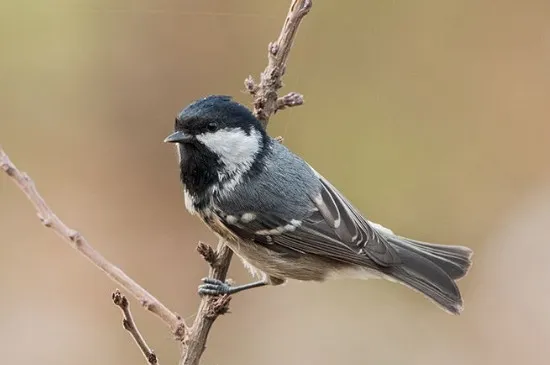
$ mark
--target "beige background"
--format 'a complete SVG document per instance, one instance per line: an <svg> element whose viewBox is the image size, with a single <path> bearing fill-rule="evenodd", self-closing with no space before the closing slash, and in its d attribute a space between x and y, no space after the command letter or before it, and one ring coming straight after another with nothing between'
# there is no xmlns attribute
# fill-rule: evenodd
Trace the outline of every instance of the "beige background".
<svg viewBox="0 0 550 365"><path fill-rule="evenodd" d="M371 364L546 364L550 354L550 264L550 166L550 108L550 3L546 1L316 1L300 32L291 58L284 90L305 93L307 106L279 113L270 126L271 135L283 135L286 143L338 186L368 218L416 239L468 245L477 251L471 274L460 283L467 307L461 317L449 316L415 293L399 285L378 281L341 281L318 285L292 282L285 287L260 289L234 297L231 314L215 322L203 363L232 365ZM230 94L243 103L249 103L242 81L250 73L256 75L265 67L267 43L277 36L289 1L218 0L0 1L0 142L20 168L30 173L59 216L86 236L103 253L185 318L193 318L199 299L195 290L207 268L194 251L198 239L214 242L213 235L185 212L174 150L161 142L171 129L176 112L192 100L211 93ZM0 352L4 364L141 364L142 357L121 327L119 311L109 301L114 284L38 222L30 205L7 177L0 175ZM174 364L179 352L162 324L133 303L137 320L164 364ZM235 260L230 275L240 284L250 279L240 263Z"/></svg>

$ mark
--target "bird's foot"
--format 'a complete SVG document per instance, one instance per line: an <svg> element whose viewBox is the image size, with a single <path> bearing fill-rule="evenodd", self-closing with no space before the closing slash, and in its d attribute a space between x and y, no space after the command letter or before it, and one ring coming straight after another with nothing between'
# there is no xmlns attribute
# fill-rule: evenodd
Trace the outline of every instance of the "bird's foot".
<svg viewBox="0 0 550 365"><path fill-rule="evenodd" d="M246 284L237 286L233 286L226 282L221 281L216 279L206 277L202 279L203 284L199 285L198 292L201 295L209 295L213 296L222 295L229 295L246 290L263 286L267 285L267 282L264 280Z"/></svg>
<svg viewBox="0 0 550 365"><path fill-rule="evenodd" d="M199 285L198 290L199 295L209 295L214 296L228 294L232 294L232 288L230 284L221 281L216 279L206 277L202 279L203 284Z"/></svg>

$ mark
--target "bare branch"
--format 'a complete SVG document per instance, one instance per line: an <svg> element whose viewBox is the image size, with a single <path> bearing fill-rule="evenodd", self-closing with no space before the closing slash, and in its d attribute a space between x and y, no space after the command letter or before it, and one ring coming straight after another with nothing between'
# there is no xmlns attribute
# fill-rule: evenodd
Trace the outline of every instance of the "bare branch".
<svg viewBox="0 0 550 365"><path fill-rule="evenodd" d="M42 197L37 190L34 183L26 173L22 173L10 160L8 156L0 146L0 167L24 193L37 210L38 217L45 226L51 229L71 245L75 249L91 261L97 267L139 301L143 307L159 317L171 330L177 339L183 339L186 328L186 325L180 316L170 310L163 304L117 267L110 262L90 245L86 239L77 231L70 228L59 218L55 214Z"/></svg>
<svg viewBox="0 0 550 365"><path fill-rule="evenodd" d="M150 349L137 327L134 320L129 307L129 303L126 297L117 289L112 295L112 299L115 305L117 305L121 310L123 314L123 326L131 335L140 349L145 358L150 365L159 365L158 359L154 351Z"/></svg>
<svg viewBox="0 0 550 365"><path fill-rule="evenodd" d="M55 232L140 302L142 306L160 318L171 330L177 340L183 343L180 365L198 365L206 346L207 337L212 326L217 317L229 311L230 296L204 296L199 306L198 313L192 326L188 327L180 316L173 312L94 249L80 233L70 228L57 217L38 192L33 182L27 174L20 172L0 147L0 166L23 192L35 207L42 223ZM254 99L254 113L266 128L271 116L279 110L303 104L303 95L293 92L281 97L278 94L286 68L287 59L300 23L312 6L311 0L292 0L290 8L277 41L270 43L268 49L268 65L262 73L258 85L249 76L245 81L245 86ZM198 250L201 255L210 265L209 277L225 282L232 257L232 251L220 240L216 251L204 243L199 243ZM124 317L123 326L133 337L150 365L158 365L158 359L145 342L134 322L125 297L117 290L113 295L113 302L121 308ZM282 136L278 139L282 143Z"/></svg>
<svg viewBox="0 0 550 365"><path fill-rule="evenodd" d="M223 315L229 311L229 305L231 297L227 295L221 296L203 296L199 306L198 313L192 326L188 330L188 334L184 341L184 346L180 362L181 365L198 365L201 357L206 347L206 343L209 332L214 322L219 315ZM232 257L232 251L220 239L216 252L216 261L210 265L209 277L223 281L225 281Z"/></svg>
<svg viewBox="0 0 550 365"><path fill-rule="evenodd" d="M296 93L290 93L282 97L278 97L278 91L282 86L282 77L286 69L286 63L295 35L303 17L308 13L312 5L311 0L292 0L290 8L277 42L270 43L268 51L268 64L262 75L258 86L250 75L245 81L245 86L254 99L254 114L262 123L265 128L271 115L282 109L303 104L303 95ZM201 357L206 347L206 343L209 332L214 322L218 316L227 313L229 309L230 296L225 295L217 297L204 296L201 301L197 315L193 324L188 330L183 343L183 350L179 365L198 365ZM232 251L221 240L215 253L212 248L200 242L197 250L211 266L209 277L220 280L225 282L232 256Z"/></svg>
<svg viewBox="0 0 550 365"><path fill-rule="evenodd" d="M262 121L265 128L271 115L286 107L300 105L304 102L301 95L296 93L289 94L282 99L292 96L286 100L289 101L279 100L278 91L282 86L282 77L286 70L287 60L296 34L299 26L304 16L308 14L312 6L312 0L292 0L291 5L286 18L279 37L276 42L271 42L268 47L268 65L261 74L259 86L256 84L250 75L245 81L245 86L254 98L254 113L258 119Z"/></svg>

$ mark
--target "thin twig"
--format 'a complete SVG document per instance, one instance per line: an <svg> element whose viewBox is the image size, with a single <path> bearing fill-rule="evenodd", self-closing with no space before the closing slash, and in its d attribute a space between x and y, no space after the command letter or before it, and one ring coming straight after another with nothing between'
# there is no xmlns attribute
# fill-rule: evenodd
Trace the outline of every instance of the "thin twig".
<svg viewBox="0 0 550 365"><path fill-rule="evenodd" d="M112 295L113 302L120 308L123 314L123 326L131 335L140 349L145 358L150 365L159 365L158 359L156 355L153 350L149 347L138 329L133 317L129 308L129 303L126 297L117 289Z"/></svg>
<svg viewBox="0 0 550 365"><path fill-rule="evenodd" d="M269 44L268 51L268 64L266 69L262 72L259 85L254 82L250 75L245 81L245 86L254 98L254 114L262 123L265 128L271 116L279 110L286 108L303 104L303 98L301 94L293 92L282 97L278 97L278 91L282 86L282 77L286 69L286 63L296 33L303 17L308 13L312 6L311 0L292 0L290 7L278 40ZM210 296L204 296L201 301L198 312L192 327L188 328L183 344L182 355L180 359L180 365L198 365L201 357L206 347L207 337L214 322L218 316L227 313L231 297L227 295L214 297ZM220 280L225 282L232 256L232 252L221 239L215 254L212 248L200 242L197 250L210 265L209 277Z"/></svg>
<svg viewBox="0 0 550 365"><path fill-rule="evenodd" d="M0 146L0 167L24 193L37 210L38 216L44 226L50 228L67 242L75 249L91 261L97 267L139 301L143 307L159 317L171 330L177 339L183 339L186 327L185 323L181 317L170 310L157 299L92 247L84 237L77 231L68 227L51 209L36 189L35 184L27 174L20 171L10 160L8 156Z"/></svg>
<svg viewBox="0 0 550 365"><path fill-rule="evenodd" d="M245 81L245 86L254 98L254 114L263 124L265 128L271 115L282 109L303 104L303 95L294 92L280 98L277 91L283 86L281 77L285 74L287 60L296 34L300 24L305 15L307 15L312 6L312 0L292 0L290 7L279 37L276 42L271 42L268 47L268 65L261 74L260 83L256 84L250 75Z"/></svg>
<svg viewBox="0 0 550 365"><path fill-rule="evenodd" d="M57 217L38 192L34 183L27 174L20 172L0 146L0 166L23 192L35 207L41 221L46 227L50 228L89 260L140 302L142 306L157 316L171 329L177 340L183 343L180 365L198 365L205 348L209 332L216 318L228 312L231 297L226 295L217 297L207 296L202 298L193 326L188 328L182 318L168 308L94 249L80 233L70 228ZM310 11L312 4L311 0L292 0L290 8L277 41L270 43L268 49L268 65L262 73L258 85L249 76L245 81L246 87L254 98L254 114L262 121L263 127L267 126L270 117L279 110L289 107L303 104L302 94L290 93L282 97L278 97L278 91L282 86L282 77L285 73L288 56L295 36L302 19ZM209 276L225 282L233 253L221 240L216 251L204 244L200 244L198 248L202 256L211 266ZM158 359L146 344L136 327L128 307L128 301L116 291L112 298L124 313L124 328L129 331L151 365L158 365Z"/></svg>

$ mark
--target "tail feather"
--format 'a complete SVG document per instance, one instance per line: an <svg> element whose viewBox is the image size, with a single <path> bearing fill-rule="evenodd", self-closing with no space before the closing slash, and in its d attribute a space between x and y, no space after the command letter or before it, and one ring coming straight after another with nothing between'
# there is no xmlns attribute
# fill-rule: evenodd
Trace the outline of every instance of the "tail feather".
<svg viewBox="0 0 550 365"><path fill-rule="evenodd" d="M466 275L471 265L472 250L463 246L457 246L433 244L409 239L404 237L396 237L389 238L390 242L395 246L414 251L416 253L426 258L434 263L447 273L452 279L457 280Z"/></svg>
<svg viewBox="0 0 550 365"><path fill-rule="evenodd" d="M461 295L455 281L465 275L470 267L472 252L469 248L458 246L450 246L431 244L412 240L402 237L392 236L387 239L396 250L401 260L401 264L387 269L386 274L404 284L422 293L452 314L458 314L462 311L463 303Z"/></svg>

